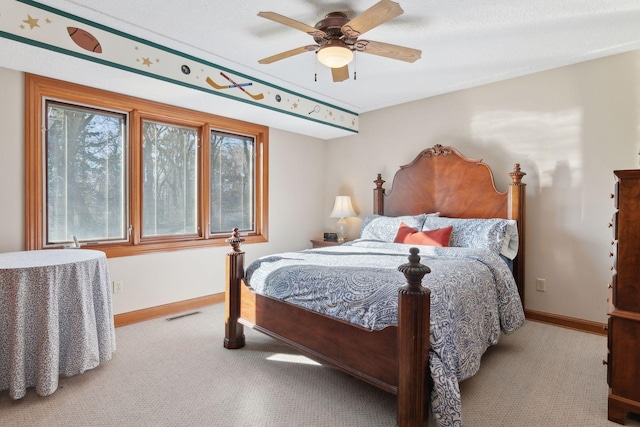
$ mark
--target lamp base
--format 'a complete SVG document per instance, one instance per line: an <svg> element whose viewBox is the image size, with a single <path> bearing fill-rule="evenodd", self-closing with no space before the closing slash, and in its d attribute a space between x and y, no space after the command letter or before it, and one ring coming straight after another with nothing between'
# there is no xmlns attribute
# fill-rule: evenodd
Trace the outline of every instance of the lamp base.
<svg viewBox="0 0 640 427"><path fill-rule="evenodd" d="M345 242L346 238L347 222L344 217L342 217L337 221L336 228L337 240L340 244L341 243Z"/></svg>

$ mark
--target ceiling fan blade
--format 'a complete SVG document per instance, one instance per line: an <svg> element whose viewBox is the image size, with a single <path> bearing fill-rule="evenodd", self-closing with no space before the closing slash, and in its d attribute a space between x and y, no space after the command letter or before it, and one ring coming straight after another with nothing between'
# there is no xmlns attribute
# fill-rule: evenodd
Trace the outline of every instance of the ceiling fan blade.
<svg viewBox="0 0 640 427"><path fill-rule="evenodd" d="M281 24L286 25L304 32L314 37L326 37L326 33L313 27L303 23L279 14L274 12L259 12L258 16L268 19Z"/></svg>
<svg viewBox="0 0 640 427"><path fill-rule="evenodd" d="M334 82L340 82L348 79L349 77L349 72L348 67L346 64L345 66L338 68L331 68L332 76Z"/></svg>
<svg viewBox="0 0 640 427"><path fill-rule="evenodd" d="M277 61L309 51L313 51L317 50L318 46L316 45L309 45L300 47L287 51L268 57L262 59L258 61L261 64L269 64Z"/></svg>
<svg viewBox="0 0 640 427"><path fill-rule="evenodd" d="M412 63L421 58L421 51L416 49L390 44L380 42L365 40L359 40L355 45L356 50L360 52L376 55Z"/></svg>
<svg viewBox="0 0 640 427"><path fill-rule="evenodd" d="M367 31L402 14L404 12L398 3L388 0L382 0L343 25L341 29L342 33L349 37L356 38Z"/></svg>

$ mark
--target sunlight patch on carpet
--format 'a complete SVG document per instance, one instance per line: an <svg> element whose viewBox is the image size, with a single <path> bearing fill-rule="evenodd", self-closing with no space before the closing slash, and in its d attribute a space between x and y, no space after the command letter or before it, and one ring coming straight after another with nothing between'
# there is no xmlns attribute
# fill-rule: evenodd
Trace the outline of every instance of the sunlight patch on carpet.
<svg viewBox="0 0 640 427"><path fill-rule="evenodd" d="M268 357L267 356L267 360L274 361L292 363L321 366L321 364L306 357L301 355L300 355L278 353Z"/></svg>

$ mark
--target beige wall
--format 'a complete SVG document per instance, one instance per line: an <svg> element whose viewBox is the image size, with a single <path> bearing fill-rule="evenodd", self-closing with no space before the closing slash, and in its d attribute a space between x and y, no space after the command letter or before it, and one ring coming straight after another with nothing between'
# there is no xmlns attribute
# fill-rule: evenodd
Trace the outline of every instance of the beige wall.
<svg viewBox="0 0 640 427"><path fill-rule="evenodd" d="M611 231L606 227L614 210L609 196L613 188L613 169L638 168L640 116L640 52L636 51L423 100L361 115L360 134L331 141L327 146L327 206L333 195L340 193L352 195L361 218L371 213L373 180L378 172L390 182L398 166L409 163L423 149L437 144L452 145L469 158L483 159L493 168L500 191L506 191L509 172L515 162L521 163L527 185L526 308L599 322L606 321L606 285L610 280L610 251ZM547 291L543 293L535 290L535 278L546 278ZM351 236L357 236L359 221L351 221Z"/></svg>
<svg viewBox="0 0 640 427"><path fill-rule="evenodd" d="M606 321L606 284L610 279L608 252L611 234L607 226L613 210L609 197L613 183L612 170L638 167L640 116L640 52L631 52L419 101L360 115L360 134L325 142L272 128L270 162L270 243L245 246L248 259L274 252L309 247L308 240L334 228L335 220L329 217L335 194L352 194L360 219L371 213L373 180L378 172L390 181L398 166L409 163L419 151L437 143L454 146L470 158L481 158L494 169L499 189L506 190L508 172L517 161L527 174L527 308L599 322ZM123 280L125 292L114 296L114 311L120 313L223 291L224 247L161 253L109 260L112 280ZM0 68L2 151L0 158L0 251L11 251L24 249L23 130L23 75L19 72ZM359 236L359 218L350 219L350 237ZM535 292L535 277L547 280L547 292Z"/></svg>
<svg viewBox="0 0 640 427"><path fill-rule="evenodd" d="M0 181L0 252L24 250L24 124L24 75L20 73L0 68L0 130Z"/></svg>
<svg viewBox="0 0 640 427"><path fill-rule="evenodd" d="M279 251L301 249L310 247L309 239L321 236L323 223L324 165L325 142L316 139L277 130L270 130L270 154L269 243L245 245L248 262L259 256ZM117 314L220 292L224 292L224 279L225 257L228 247L206 249L194 249L109 259L110 279L124 282L124 293L114 295L114 313ZM3 131L0 140L0 248L2 252L24 250L24 76L21 72L0 68L0 127Z"/></svg>

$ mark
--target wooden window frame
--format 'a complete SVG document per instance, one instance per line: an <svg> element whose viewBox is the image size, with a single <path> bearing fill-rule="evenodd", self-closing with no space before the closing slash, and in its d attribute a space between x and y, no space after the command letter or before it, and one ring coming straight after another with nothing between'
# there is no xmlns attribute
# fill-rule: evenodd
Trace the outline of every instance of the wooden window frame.
<svg viewBox="0 0 640 427"><path fill-rule="evenodd" d="M27 250L44 249L45 208L44 203L44 155L43 151L44 103L45 98L57 100L71 104L90 106L129 113L128 132L128 210L131 233L127 242L102 243L85 247L104 251L109 258L154 252L217 246L227 246L226 235L211 235L209 228L209 137L212 130L254 137L256 145L255 180L255 230L242 236L247 243L268 242L268 127L205 113L172 106L129 96L26 73L25 85L25 245ZM140 178L142 163L141 125L142 119L153 120L199 128L198 183L199 187L198 236L183 236L141 240L142 183Z"/></svg>

